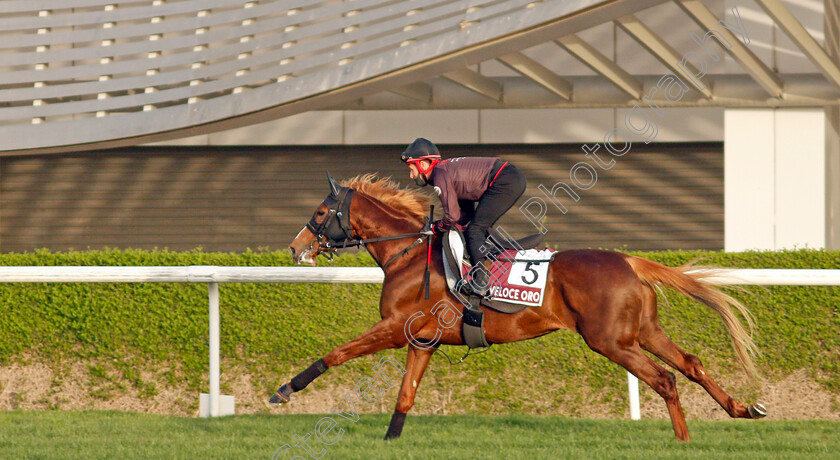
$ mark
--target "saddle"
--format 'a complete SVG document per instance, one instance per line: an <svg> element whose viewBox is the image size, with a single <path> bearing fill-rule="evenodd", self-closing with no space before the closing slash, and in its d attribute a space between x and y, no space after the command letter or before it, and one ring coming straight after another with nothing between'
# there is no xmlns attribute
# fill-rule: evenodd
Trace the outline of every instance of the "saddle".
<svg viewBox="0 0 840 460"><path fill-rule="evenodd" d="M507 234L492 229L484 247L489 249L484 255L494 261L492 265L490 276L498 283L492 283L487 296L479 297L471 292L466 277L472 267L465 256L465 239L457 226L443 236L443 257L445 273L448 288L465 306L462 332L466 343L470 348L485 347L490 346L484 335L482 306L504 313L510 314L520 312L528 306L542 306L542 293L547 275L548 265L554 255L554 251L549 249L538 251L533 249L543 243L543 237L540 233L516 240L509 238Z"/></svg>

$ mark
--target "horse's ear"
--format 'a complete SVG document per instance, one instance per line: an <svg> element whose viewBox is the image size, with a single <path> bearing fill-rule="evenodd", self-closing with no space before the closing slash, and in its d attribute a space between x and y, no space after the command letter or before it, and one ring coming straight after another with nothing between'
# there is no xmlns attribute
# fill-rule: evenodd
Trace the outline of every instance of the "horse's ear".
<svg viewBox="0 0 840 460"><path fill-rule="evenodd" d="M341 187L331 176L328 171L326 172L330 187L332 195L337 196L339 195L339 191Z"/></svg>

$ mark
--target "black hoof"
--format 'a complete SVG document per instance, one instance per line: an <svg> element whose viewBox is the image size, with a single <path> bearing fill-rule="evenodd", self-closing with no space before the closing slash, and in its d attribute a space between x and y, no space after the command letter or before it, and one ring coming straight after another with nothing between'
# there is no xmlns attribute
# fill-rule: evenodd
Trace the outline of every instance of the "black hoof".
<svg viewBox="0 0 840 460"><path fill-rule="evenodd" d="M276 404L281 405L289 402L292 391L288 384L284 384L272 395L269 401L270 404Z"/></svg>

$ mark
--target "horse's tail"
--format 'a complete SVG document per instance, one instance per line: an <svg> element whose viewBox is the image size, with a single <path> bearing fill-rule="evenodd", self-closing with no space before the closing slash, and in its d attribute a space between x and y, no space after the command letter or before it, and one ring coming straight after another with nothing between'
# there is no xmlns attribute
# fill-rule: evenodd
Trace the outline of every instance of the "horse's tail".
<svg viewBox="0 0 840 460"><path fill-rule="evenodd" d="M645 283L653 287L658 283L671 287L692 299L708 306L720 315L730 336L733 347L739 360L750 378L757 378L758 374L753 361L753 357L758 355L758 351L751 334L754 329L754 321L749 311L739 301L719 290L703 279L721 272L711 267L694 266L688 264L673 268L639 257L628 256L627 260L638 277ZM747 324L749 331L745 328L734 313L732 306L743 317Z"/></svg>

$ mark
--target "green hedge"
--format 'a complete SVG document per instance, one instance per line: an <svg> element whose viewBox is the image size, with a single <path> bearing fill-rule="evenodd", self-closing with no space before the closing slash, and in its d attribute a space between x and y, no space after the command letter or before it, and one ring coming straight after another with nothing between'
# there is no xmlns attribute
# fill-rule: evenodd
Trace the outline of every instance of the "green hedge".
<svg viewBox="0 0 840 460"><path fill-rule="evenodd" d="M207 370L207 287L203 284L152 283L48 284L0 284L0 365L21 361L45 362L60 370L64 363L89 362L89 374L97 385L93 396L108 398L129 388L148 397L155 396L159 384L182 385L206 391L204 378ZM277 385L335 347L354 338L377 321L380 285L251 284L221 285L221 346L224 366L250 373L253 381L270 393ZM578 335L565 330L534 340L495 347L453 367L438 352L426 376L440 389L445 389L464 411L495 413L522 411L575 413L593 393L604 402L623 397L625 388L624 370L589 350ZM751 287L750 293L731 291L752 310L759 328L755 339L764 355L758 367L772 380L803 368L827 390L840 394L840 289L829 287ZM288 266L292 264L287 252L216 253L124 250L57 253L47 251L0 255L0 265L88 265L149 266L153 265ZM716 377L738 381L742 375L721 322L707 307L692 303L672 292L668 295L669 305L659 303L662 327L683 348L698 355ZM769 268L840 268L840 251L799 251L734 253L686 252L634 253L673 266L703 256L701 263L730 267ZM344 385L367 373L376 358L367 357L347 363L315 382L321 385ZM368 254L339 256L333 266L375 266ZM442 347L452 356L461 354L465 347ZM161 378L141 378L145 370L159 371ZM404 359L405 350L384 352Z"/></svg>

